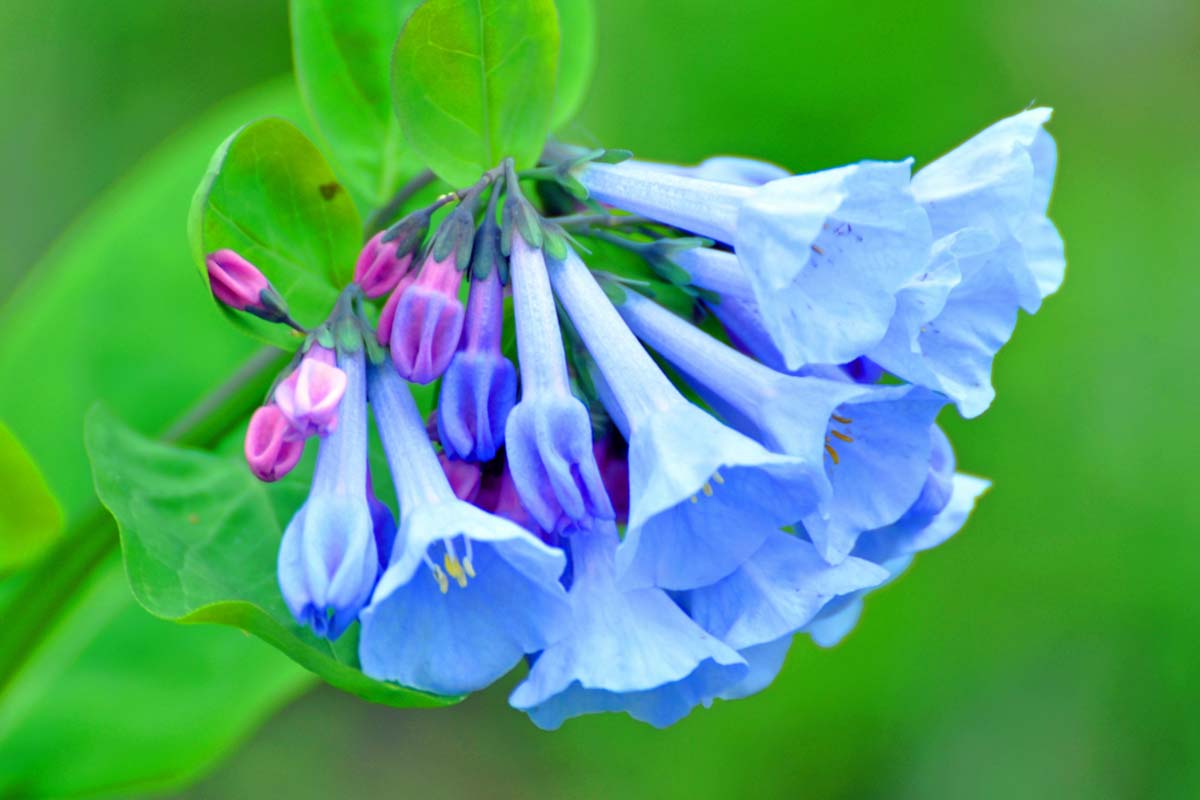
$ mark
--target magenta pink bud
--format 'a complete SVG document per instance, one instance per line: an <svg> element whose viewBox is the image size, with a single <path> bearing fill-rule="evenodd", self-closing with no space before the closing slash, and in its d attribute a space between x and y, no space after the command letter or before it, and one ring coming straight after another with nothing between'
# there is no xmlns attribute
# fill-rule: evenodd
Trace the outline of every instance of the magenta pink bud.
<svg viewBox="0 0 1200 800"><path fill-rule="evenodd" d="M407 380L419 384L427 384L441 376L456 352L463 328L465 312L458 295L462 280L453 253L442 261L426 260L415 281L404 289L396 305L390 339L391 356L398 373Z"/></svg>
<svg viewBox="0 0 1200 800"><path fill-rule="evenodd" d="M480 490L482 471L478 463L451 459L442 452L439 456L439 461L446 476L457 498L466 502L474 502Z"/></svg>
<svg viewBox="0 0 1200 800"><path fill-rule="evenodd" d="M336 366L333 352L316 344L304 357L299 367L277 386L274 395L275 403L292 428L291 437L301 439L314 435L327 435L336 427L338 408L347 386L347 375Z"/></svg>
<svg viewBox="0 0 1200 800"><path fill-rule="evenodd" d="M206 257L206 266L212 293L218 301L231 308L248 312L267 320L276 322L287 320L288 314L284 301L260 270L233 250L225 249L213 252Z"/></svg>
<svg viewBox="0 0 1200 800"><path fill-rule="evenodd" d="M489 474L483 478L474 502L479 508L507 519L525 528L538 536L545 536L546 532L539 527L532 516L522 503L506 462L503 469L499 474Z"/></svg>
<svg viewBox="0 0 1200 800"><path fill-rule="evenodd" d="M385 232L381 232L368 241L361 252L355 268L354 279L368 298L381 297L394 289L404 275L409 272L413 259L413 252L397 257L397 251L402 242L398 240L383 242Z"/></svg>
<svg viewBox="0 0 1200 800"><path fill-rule="evenodd" d="M245 438L244 451L247 462L251 470L260 480L271 482L281 479L295 467L303 453L304 441L289 438L290 424L276 405L271 404L257 409L251 419Z"/></svg>
<svg viewBox="0 0 1200 800"><path fill-rule="evenodd" d="M622 442L611 433L603 438L594 442L593 448L602 481L609 496L618 524L628 521L629 507L629 468L627 451Z"/></svg>

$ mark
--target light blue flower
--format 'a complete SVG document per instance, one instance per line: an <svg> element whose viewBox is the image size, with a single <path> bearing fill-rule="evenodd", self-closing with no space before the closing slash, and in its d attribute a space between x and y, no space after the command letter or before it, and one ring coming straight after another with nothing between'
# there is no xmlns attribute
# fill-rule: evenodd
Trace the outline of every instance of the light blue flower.
<svg viewBox="0 0 1200 800"><path fill-rule="evenodd" d="M571 393L563 345L554 301L542 251L527 244L519 232L514 232L511 265L517 339L522 380L522 394L507 423L507 458L513 481L524 506L544 530L556 533L570 526L588 527L594 519L611 520L616 516L604 487L594 454L591 419L584 405Z"/></svg>
<svg viewBox="0 0 1200 800"><path fill-rule="evenodd" d="M677 594L676 599L689 616L705 630L742 654L752 666L745 680L724 690L720 696L731 699L754 693L770 682L782 661L783 655L775 643L789 640L792 634L809 623L831 599L876 586L888 578L888 572L876 564L860 558L847 558L837 565L827 564L810 542L779 530L772 534L755 554L731 575L709 586Z"/></svg>
<svg viewBox="0 0 1200 800"><path fill-rule="evenodd" d="M896 521L918 496L926 479L930 456L930 429L946 398L915 386L866 386L849 381L783 374L770 369L718 341L643 296L628 292L618 310L639 337L674 365L733 426L763 443L768 449L812 461L824 461L821 504L801 520L824 558L835 563L849 555L859 534Z"/></svg>
<svg viewBox="0 0 1200 800"><path fill-rule="evenodd" d="M953 450L943 433L936 427L932 431L933 451L928 478L920 496L908 511L894 523L860 536L852 555L878 564L890 574L884 584L894 579L910 565L916 553L935 547L954 535L965 523L980 496L988 490L990 483L984 479L956 472ZM827 604L806 629L820 646L829 647L840 641L857 623L863 607L863 598L868 591L862 590L839 597Z"/></svg>
<svg viewBox="0 0 1200 800"><path fill-rule="evenodd" d="M694 166L689 166L666 163L638 161L639 164L665 172L705 180L737 184L745 186L754 186L789 177L791 173L783 167L764 161L736 156L713 156Z"/></svg>
<svg viewBox="0 0 1200 800"><path fill-rule="evenodd" d="M549 266L553 286L604 379L616 407L613 414L629 442L630 514L626 535L617 555L618 573L626 586L652 586L681 590L710 584L734 571L777 528L793 523L815 508L824 474L821 463L772 453L746 436L722 424L687 401L642 348L577 255L572 251L564 262L552 261Z"/></svg>
<svg viewBox="0 0 1200 800"><path fill-rule="evenodd" d="M339 354L338 365L347 376L347 385L338 410L339 425L321 442L310 495L291 520L282 539L278 559L278 580L288 608L299 623L311 628L318 636L336 640L354 620L372 592L379 567L373 523L366 492L367 448L367 417L364 352Z"/></svg>
<svg viewBox="0 0 1200 800"><path fill-rule="evenodd" d="M951 396L963 417L975 417L987 409L996 394L990 381L994 356L1009 339L1016 325L1018 299L1012 263L1024 261L1020 244L1010 237L998 241L992 233L979 228L967 228L937 240L929 269L909 282L898 294L896 314L884 339L868 353L870 359L895 375Z"/></svg>
<svg viewBox="0 0 1200 800"><path fill-rule="evenodd" d="M573 617L570 634L538 655L526 679L511 693L510 704L527 712L539 728L554 729L573 716L599 712L621 712L660 728L678 721L700 702L706 705L722 690L741 681L748 670L742 658L718 639L706 634L661 590L652 588L624 589L618 587L614 557L618 539L615 525L609 522L569 534L574 576L569 596Z"/></svg>
<svg viewBox="0 0 1200 800"><path fill-rule="evenodd" d="M565 554L544 544L522 528L457 499L440 466L411 395L389 362L371 369L369 392L400 505L400 526L389 565L361 616L362 626L359 653L364 673L437 694L454 695L483 688L512 668L524 654L547 648L565 633L570 614L563 589L558 580L565 567Z"/></svg>
<svg viewBox="0 0 1200 800"><path fill-rule="evenodd" d="M895 309L895 292L928 262L931 233L925 212L916 204L909 187L910 162L865 162L812 174L795 176L752 187L687 177L629 162L615 165L587 164L578 178L596 199L731 245L750 284L763 322L790 370L808 363L840 363L853 360L882 338Z"/></svg>
<svg viewBox="0 0 1200 800"><path fill-rule="evenodd" d="M969 228L981 228L991 233L999 243L1011 237L1020 244L1025 257L1005 260L1016 284L1020 306L1030 313L1037 312L1042 300L1060 287L1066 267L1061 237L1046 215L1050 199L1057 161L1056 144L1043 127L1052 114L1049 108L1033 108L997 122L951 152L921 169L912 180L912 192L929 216L935 239Z"/></svg>

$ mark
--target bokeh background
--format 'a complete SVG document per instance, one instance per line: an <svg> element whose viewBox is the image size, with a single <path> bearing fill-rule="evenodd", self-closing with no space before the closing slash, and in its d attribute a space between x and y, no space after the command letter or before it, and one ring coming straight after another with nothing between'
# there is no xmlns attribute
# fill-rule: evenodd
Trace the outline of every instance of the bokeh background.
<svg viewBox="0 0 1200 800"><path fill-rule="evenodd" d="M575 720L555 734L542 733L504 704L509 683L445 711L396 711L319 688L280 712L181 797L637 797L1192 798L1200 796L1200 495L1196 487L1200 221L1200 6L1191 0L1084 0L835 4L802 0L598 0L599 54L594 86L574 133L580 140L631 149L643 157L689 161L715 153L753 154L804 172L866 157L930 159L997 119L1033 103L1052 105L1061 166L1051 212L1066 239L1069 264L1065 287L1035 318L1025 317L996 366L998 400L981 420L945 419L963 468L990 477L996 485L966 529L869 602L860 628L833 651L798 643L775 686L754 698L700 712L662 733L617 716ZM0 173L0 304L63 230L149 152L216 102L290 70L284 0L45 0L0 4Z"/></svg>

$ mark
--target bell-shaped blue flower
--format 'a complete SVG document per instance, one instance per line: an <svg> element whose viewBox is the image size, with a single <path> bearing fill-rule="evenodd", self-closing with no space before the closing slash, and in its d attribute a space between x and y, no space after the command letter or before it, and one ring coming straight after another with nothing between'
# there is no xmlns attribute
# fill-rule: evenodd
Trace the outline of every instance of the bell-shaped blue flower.
<svg viewBox="0 0 1200 800"><path fill-rule="evenodd" d="M801 519L823 557L833 563L847 557L860 533L894 522L913 503L925 482L930 456L930 429L946 398L915 386L868 386L845 380L783 374L770 369L727 346L644 297L630 291L619 308L622 315L639 337L672 363L733 426L759 440L770 450L824 463L821 503Z"/></svg>
<svg viewBox="0 0 1200 800"><path fill-rule="evenodd" d="M851 557L836 565L827 564L810 542L779 530L772 534L755 554L731 575L711 585L679 594L676 599L689 616L708 632L743 654L752 668L744 680L724 690L720 696L730 699L751 694L762 689L771 681L781 665L787 648L777 643L790 641L791 635L809 623L831 599L876 586L888 578L888 571L870 561Z"/></svg>
<svg viewBox="0 0 1200 800"><path fill-rule="evenodd" d="M992 363L998 350L1008 341L1015 327L1018 307L1017 288L1013 278L1014 262L1025 262L1019 242L1010 237L998 241L992 233L980 228L967 228L937 240L929 269L903 287L897 297L897 310L886 337L868 353L871 359L891 373L950 396L964 417L975 417L987 409L995 395L991 382Z"/></svg>
<svg viewBox="0 0 1200 800"><path fill-rule="evenodd" d="M569 635L537 656L526 679L511 693L510 704L527 712L539 728L554 729L573 716L599 712L623 712L657 727L666 727L687 715L697 704L707 704L724 689L741 681L748 670L743 660L735 651L697 626L663 591L654 588L624 589L618 586L614 558L618 540L615 524L606 521L587 531L576 531L566 537L572 552L573 580L569 595L573 619Z"/></svg>
<svg viewBox="0 0 1200 800"><path fill-rule="evenodd" d="M365 359L362 351L340 353L337 365L346 373L347 385L338 409L339 425L321 442L310 495L286 528L278 555L278 580L288 608L299 623L311 628L318 636L336 640L355 619L371 594L379 568L372 516L366 493L367 447L367 417Z"/></svg>
<svg viewBox="0 0 1200 800"><path fill-rule="evenodd" d="M1031 313L1037 312L1043 298L1059 289L1065 272L1065 257L1061 238L1047 214L1057 162L1056 144L1044 128L1052 113L1048 108L1033 108L997 122L957 148L921 169L912 180L912 192L929 216L935 239L969 228L981 228L1001 242L1012 237L1021 246L1023 258L1005 259L1015 284L1021 307Z"/></svg>
<svg viewBox="0 0 1200 800"><path fill-rule="evenodd" d="M733 572L779 527L791 524L815 508L824 478L821 462L771 452L748 437L724 425L687 401L646 353L577 255L570 251L566 260L549 264L552 284L609 388L609 406L629 443L630 515L625 538L617 554L617 568L624 584L682 590L707 585Z"/></svg>
<svg viewBox="0 0 1200 800"><path fill-rule="evenodd" d="M852 556L872 562L886 570L888 576L879 586L894 579L910 565L915 554L939 545L962 528L979 498L991 485L984 479L956 472L953 450L946 436L935 426L932 430L932 452L927 480L918 498L900 519L890 525L860 535ZM862 612L863 600L869 588L837 597L826 605L806 629L816 643L827 648L836 644L855 626Z"/></svg>
<svg viewBox="0 0 1200 800"><path fill-rule="evenodd" d="M589 527L593 520L612 520L616 516L603 484L594 453L591 419L585 407L571 392L558 319L542 250L527 244L519 232L514 232L511 264L517 340L522 380L522 397L508 419L506 456L513 481L525 507L544 530L556 533L568 527Z"/></svg>
<svg viewBox="0 0 1200 800"><path fill-rule="evenodd" d="M853 360L882 338L895 309L895 292L927 263L932 239L928 220L909 188L910 161L900 162L864 162L812 174L795 176L752 187L675 175L631 162L614 165L589 164L582 168L578 178L596 199L731 245L749 282L765 326L791 370L808 363L841 363Z"/></svg>
<svg viewBox="0 0 1200 800"><path fill-rule="evenodd" d="M791 173L783 167L765 161L735 156L713 156L698 164L690 166L665 163L638 161L640 165L679 175L711 181L737 184L745 186L754 186L789 177Z"/></svg>
<svg viewBox="0 0 1200 800"><path fill-rule="evenodd" d="M457 499L437 459L410 392L389 362L370 370L369 392L401 509L400 526L389 565L361 616L360 661L366 674L443 695L454 695L483 688L512 668L524 654L545 649L564 635L570 614L559 578L567 563L562 552L547 546L521 527Z"/></svg>
<svg viewBox="0 0 1200 800"><path fill-rule="evenodd" d="M440 440L447 455L463 460L489 461L504 442L506 421L516 399L516 371L511 361L504 356L501 349L503 329L503 290L498 269L492 269L485 277L472 281L466 312L466 321L460 347L442 377L437 418Z"/></svg>

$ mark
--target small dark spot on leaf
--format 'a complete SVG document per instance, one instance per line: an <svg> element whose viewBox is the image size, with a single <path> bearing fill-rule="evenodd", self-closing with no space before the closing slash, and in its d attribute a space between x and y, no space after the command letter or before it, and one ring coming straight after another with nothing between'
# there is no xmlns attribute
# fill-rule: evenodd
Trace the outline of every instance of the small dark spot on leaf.
<svg viewBox="0 0 1200 800"><path fill-rule="evenodd" d="M194 525L199 523L200 519L198 515L194 513L188 515L188 519L189 523Z"/></svg>
<svg viewBox="0 0 1200 800"><path fill-rule="evenodd" d="M330 183L321 184L318 188L323 198L328 201L333 199L342 189L342 186L336 182L328 182Z"/></svg>

